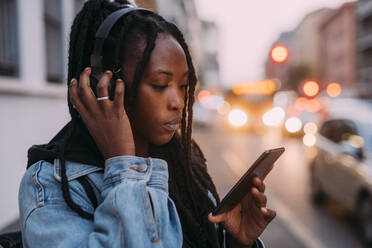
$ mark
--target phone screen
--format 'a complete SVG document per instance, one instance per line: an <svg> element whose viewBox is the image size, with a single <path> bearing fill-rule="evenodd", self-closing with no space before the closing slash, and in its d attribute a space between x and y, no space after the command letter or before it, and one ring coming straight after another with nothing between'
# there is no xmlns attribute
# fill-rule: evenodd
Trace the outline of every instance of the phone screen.
<svg viewBox="0 0 372 248"><path fill-rule="evenodd" d="M252 181L255 176L259 177L263 181L267 175L273 167L274 163L281 155L285 151L284 147L274 149L267 150L260 155L260 156L247 171L234 186L228 193L217 207L212 213L213 215L217 215L228 211L234 208L243 198L250 190L253 185Z"/></svg>

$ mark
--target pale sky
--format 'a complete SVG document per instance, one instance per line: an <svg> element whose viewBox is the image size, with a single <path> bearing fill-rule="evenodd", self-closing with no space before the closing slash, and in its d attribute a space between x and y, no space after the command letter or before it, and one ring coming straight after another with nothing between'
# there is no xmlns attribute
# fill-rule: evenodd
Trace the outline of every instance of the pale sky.
<svg viewBox="0 0 372 248"><path fill-rule="evenodd" d="M198 12L202 18L215 21L218 25L220 38L219 43L220 52L219 57L221 76L222 83L227 85L237 82L261 79L264 75L264 65L267 55L272 44L278 37L280 32L292 30L301 20L308 13L323 7L335 8L340 6L347 0L230 0L196 0Z"/></svg>

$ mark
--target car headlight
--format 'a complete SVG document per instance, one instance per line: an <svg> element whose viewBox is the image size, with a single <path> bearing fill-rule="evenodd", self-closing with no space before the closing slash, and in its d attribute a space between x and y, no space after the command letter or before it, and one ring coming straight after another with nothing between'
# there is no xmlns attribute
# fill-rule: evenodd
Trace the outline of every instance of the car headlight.
<svg viewBox="0 0 372 248"><path fill-rule="evenodd" d="M229 112L228 116L228 120L229 122L232 126L239 127L244 126L247 122L248 118L247 114L242 110L240 109L233 109Z"/></svg>
<svg viewBox="0 0 372 248"><path fill-rule="evenodd" d="M317 133L318 129L317 125L315 123L311 122L307 122L304 126L304 132L307 134L311 134L315 135Z"/></svg>
<svg viewBox="0 0 372 248"><path fill-rule="evenodd" d="M314 146L316 142L316 136L313 134L308 133L304 135L303 140L304 145L308 146L309 147Z"/></svg>
<svg viewBox="0 0 372 248"><path fill-rule="evenodd" d="M285 114L285 112L282 108L278 107L274 107L274 108L268 111L263 115L262 119L265 125L270 126L279 126L282 122L284 118Z"/></svg>
<svg viewBox="0 0 372 248"><path fill-rule="evenodd" d="M291 133L295 133L301 130L302 126L302 121L297 117L292 117L288 119L287 119L285 123L285 127L287 131Z"/></svg>

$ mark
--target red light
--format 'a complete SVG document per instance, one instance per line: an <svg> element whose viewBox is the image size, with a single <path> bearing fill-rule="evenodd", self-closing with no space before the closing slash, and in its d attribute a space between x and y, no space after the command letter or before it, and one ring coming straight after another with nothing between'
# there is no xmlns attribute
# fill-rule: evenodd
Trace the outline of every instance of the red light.
<svg viewBox="0 0 372 248"><path fill-rule="evenodd" d="M276 46L272 49L271 53L271 57L274 62L281 63L287 60L288 56L288 51L286 47L282 46Z"/></svg>
<svg viewBox="0 0 372 248"><path fill-rule="evenodd" d="M328 85L326 90L328 95L331 97L336 97L340 95L342 91L342 86L341 88L340 84L336 83L332 83Z"/></svg>
<svg viewBox="0 0 372 248"><path fill-rule="evenodd" d="M318 112L321 108L321 102L320 104L319 100L315 99L310 99L307 104L306 109L308 112L312 112L313 113Z"/></svg>
<svg viewBox="0 0 372 248"><path fill-rule="evenodd" d="M318 83L314 81L307 81L303 86L303 91L305 95L311 97L316 96L319 92L319 90L320 88Z"/></svg>
<svg viewBox="0 0 372 248"><path fill-rule="evenodd" d="M209 101L211 94L208 90L201 90L198 95L198 98L199 102L203 103L207 103Z"/></svg>

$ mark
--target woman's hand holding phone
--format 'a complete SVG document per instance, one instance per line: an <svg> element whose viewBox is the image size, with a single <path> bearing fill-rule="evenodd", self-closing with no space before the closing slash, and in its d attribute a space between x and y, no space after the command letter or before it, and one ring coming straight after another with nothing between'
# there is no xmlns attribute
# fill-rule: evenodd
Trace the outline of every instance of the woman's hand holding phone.
<svg viewBox="0 0 372 248"><path fill-rule="evenodd" d="M209 221L216 223L222 223L225 229L227 230L229 247L250 247L261 234L269 223L273 220L276 215L276 211L266 208L267 199L264 193L265 189L265 185L261 179L257 177L252 178L254 186L236 207L229 211L219 215L213 216L211 213L208 217Z"/></svg>
<svg viewBox="0 0 372 248"><path fill-rule="evenodd" d="M97 100L98 97L105 97L109 95L108 90L108 86L112 75L112 71L106 71L97 84L97 98L94 94L90 86L90 81L89 77L91 73L91 68L87 67L81 74L79 80L72 79L69 90L70 92L70 98L72 103L79 113L82 119L96 143L104 158L105 159L117 156L130 155L135 155L135 147L131 125L124 107L124 95L125 87L124 83L120 78L116 82L114 100Z"/></svg>

